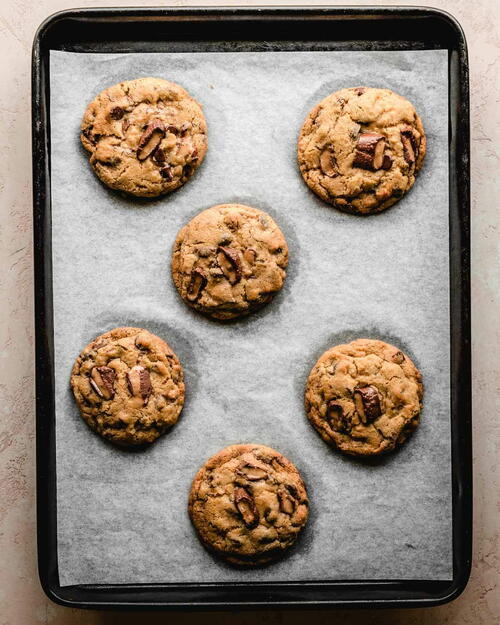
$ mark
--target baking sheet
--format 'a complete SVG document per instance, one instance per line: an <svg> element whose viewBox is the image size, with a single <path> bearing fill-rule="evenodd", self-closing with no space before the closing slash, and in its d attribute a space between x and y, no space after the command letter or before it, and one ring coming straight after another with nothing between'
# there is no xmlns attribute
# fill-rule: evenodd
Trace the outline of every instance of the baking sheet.
<svg viewBox="0 0 500 625"><path fill-rule="evenodd" d="M111 54L50 53L52 202L56 404L58 564L61 585L96 583L135 583L398 579L448 580L452 578L452 545L449 382L448 171L448 86L446 50L399 52L314 52ZM341 213L318 200L304 185L296 164L296 139L309 108L333 90L358 85L390 87L412 101L423 120L428 139L428 156L413 190L395 206L378 216L362 218ZM195 179L173 194L155 201L128 200L99 184L79 143L79 125L86 105L101 89L125 79L150 75L179 82L203 104L209 128L209 152ZM276 448L296 464L307 482L312 515L300 542L283 561L264 569L240 571L216 560L199 545L185 510L191 481L200 464L224 446L242 442L259 442ZM334 453L308 423L303 410L303 392L308 373L320 354L331 345L361 336L379 338L397 344L412 357L422 372L426 389L421 427L400 451L368 464ZM243 202L271 213L286 235L290 250L288 278L282 293L260 313L224 326L196 314L180 302L169 275L170 252L178 229L198 212L216 203ZM144 452L121 452L92 433L80 418L69 389L70 369L77 354L94 336L120 325L142 326L164 338L179 355L186 374L187 402L177 427Z"/></svg>

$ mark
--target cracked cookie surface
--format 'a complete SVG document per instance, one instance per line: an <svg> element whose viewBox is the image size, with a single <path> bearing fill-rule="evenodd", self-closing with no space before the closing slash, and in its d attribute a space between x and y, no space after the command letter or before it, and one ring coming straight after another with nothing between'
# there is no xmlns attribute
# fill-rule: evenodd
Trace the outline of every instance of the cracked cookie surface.
<svg viewBox="0 0 500 625"><path fill-rule="evenodd" d="M265 212L248 206L236 204L223 204L206 209L197 215L180 230L175 241L171 267L173 280L180 295L186 304L208 316L222 320L230 319L250 313L266 304L283 287L288 261L288 247L283 234L272 218Z"/></svg>
<svg viewBox="0 0 500 625"><path fill-rule="evenodd" d="M230 562L242 566L253 566L267 564L279 558L297 539L308 518L308 499L305 485L298 471L293 464L278 452L268 447L255 444L229 445L207 461L194 478L190 493L188 507L189 515L201 541L212 552Z"/></svg>
<svg viewBox="0 0 500 625"><path fill-rule="evenodd" d="M305 407L308 418L324 440L346 454L360 456L376 455L393 450L397 446L402 444L419 423L419 416L422 406L423 388L421 375L411 360L399 349L382 341L369 339L359 339L347 344L338 345L328 350L319 358L308 378L305 394Z"/></svg>
<svg viewBox="0 0 500 625"><path fill-rule="evenodd" d="M95 173L108 187L141 197L154 197L168 193L183 185L193 174L203 160L207 147L207 127L201 107L180 85L158 78L140 78L119 83L104 90L87 106L81 125L81 140L85 149L90 152L90 163Z"/></svg>
<svg viewBox="0 0 500 625"><path fill-rule="evenodd" d="M177 357L166 342L143 328L121 327L100 335L84 348L76 360L72 370L70 384L82 417L90 428L106 439L118 445L130 447L151 443L176 423L183 406L185 391L182 368Z"/></svg>
<svg viewBox="0 0 500 625"><path fill-rule="evenodd" d="M367 214L380 212L394 204L413 186L417 172L421 169L426 151L426 138L421 120L411 103L391 90L365 87L343 89L331 94L316 105L309 114L301 130L298 143L298 160L301 173L309 188L323 200L344 211L357 214Z"/></svg>

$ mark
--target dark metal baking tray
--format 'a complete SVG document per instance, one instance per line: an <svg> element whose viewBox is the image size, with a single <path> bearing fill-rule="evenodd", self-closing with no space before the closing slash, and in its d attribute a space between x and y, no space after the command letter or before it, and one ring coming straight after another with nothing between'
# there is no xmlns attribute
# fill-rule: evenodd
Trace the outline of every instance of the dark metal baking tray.
<svg viewBox="0 0 500 625"><path fill-rule="evenodd" d="M449 14L430 8L392 7L281 8L89 9L63 11L48 18L38 29L33 45L32 74L34 247L36 354L37 481L38 560L41 585L50 599L63 605L82 608L219 609L231 608L356 606L361 607L408 607L437 605L455 599L465 587L470 573L472 509L469 218L470 208L469 168L469 86L466 41L460 25ZM206 583L60 586L57 559L54 366L54 339L51 254L51 192L49 50L92 52L158 52L326 50L405 50L447 48L449 52L449 208L451 368L451 421L453 524L453 579L449 581L384 580L269 583Z"/></svg>

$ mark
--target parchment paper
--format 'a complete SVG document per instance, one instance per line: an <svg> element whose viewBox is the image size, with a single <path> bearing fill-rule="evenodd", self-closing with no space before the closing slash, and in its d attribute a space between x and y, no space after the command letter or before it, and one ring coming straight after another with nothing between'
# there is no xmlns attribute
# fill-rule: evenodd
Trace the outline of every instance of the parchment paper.
<svg viewBox="0 0 500 625"><path fill-rule="evenodd" d="M352 579L450 579L452 575L449 376L447 83L447 52L443 51L124 54L120 55L50 52L53 257L56 370L58 560L61 584ZM301 124L313 105L335 89L360 85L389 87L411 100L422 117L428 138L428 156L412 192L382 215L365 218L346 215L321 202L305 187L296 164L296 142ZM209 152L199 172L182 190L156 201L128 200L105 188L95 177L79 144L79 125L86 105L101 89L125 79L150 75L177 81L203 104L209 127ZM202 462L226 445L257 441L278 449L296 464L307 482L311 504L310 523L296 548L281 562L264 569L239 571L218 562L199 545L185 510L191 481ZM382 338L406 350L422 371L426 389L420 429L400 451L368 465L340 455L326 445L307 422L303 408L303 390L308 373L320 354L333 344L362 336ZM282 227L290 247L290 265L285 289L266 309L238 322L224 326L192 312L179 300L169 274L171 248L178 229L202 209L222 202L242 202L268 211ZM142 326L166 339L179 356L186 372L187 400L179 425L145 452L121 452L92 433L79 416L68 386L71 367L80 350L98 334L120 325Z"/></svg>

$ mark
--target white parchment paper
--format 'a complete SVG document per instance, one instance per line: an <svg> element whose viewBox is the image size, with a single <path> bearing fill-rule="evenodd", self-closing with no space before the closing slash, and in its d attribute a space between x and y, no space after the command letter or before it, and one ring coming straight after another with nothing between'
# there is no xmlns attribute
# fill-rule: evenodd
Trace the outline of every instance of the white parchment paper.
<svg viewBox="0 0 500 625"><path fill-rule="evenodd" d="M104 583L399 579L450 579L452 575L449 374L447 51L121 54L81 54L56 51L50 58L53 255L56 376L58 560L61 584ZM422 117L428 138L428 156L412 192L381 215L364 218L343 214L318 200L303 183L296 164L296 142L301 124L313 105L333 90L360 85L389 87L411 100ZM175 194L153 201L127 199L103 186L94 175L79 142L79 125L87 103L102 89L122 80L151 75L179 82L203 104L209 128L209 153L196 177ZM311 505L310 521L301 540L286 559L265 569L239 571L214 559L199 545L185 510L191 481L202 462L226 445L257 441L276 448L295 463L307 482ZM368 465L340 455L327 446L308 423L303 410L303 390L308 373L320 354L333 344L362 336L385 339L407 351L422 371L426 389L420 429L400 451ZM223 202L242 202L270 212L282 228L290 246L289 273L284 291L263 311L228 326L213 322L189 310L179 299L169 275L170 252L178 229L202 209ZM142 326L164 338L178 354L186 372L187 400L179 425L145 452L122 452L94 435L81 420L69 389L70 368L81 349L98 334L120 325Z"/></svg>

